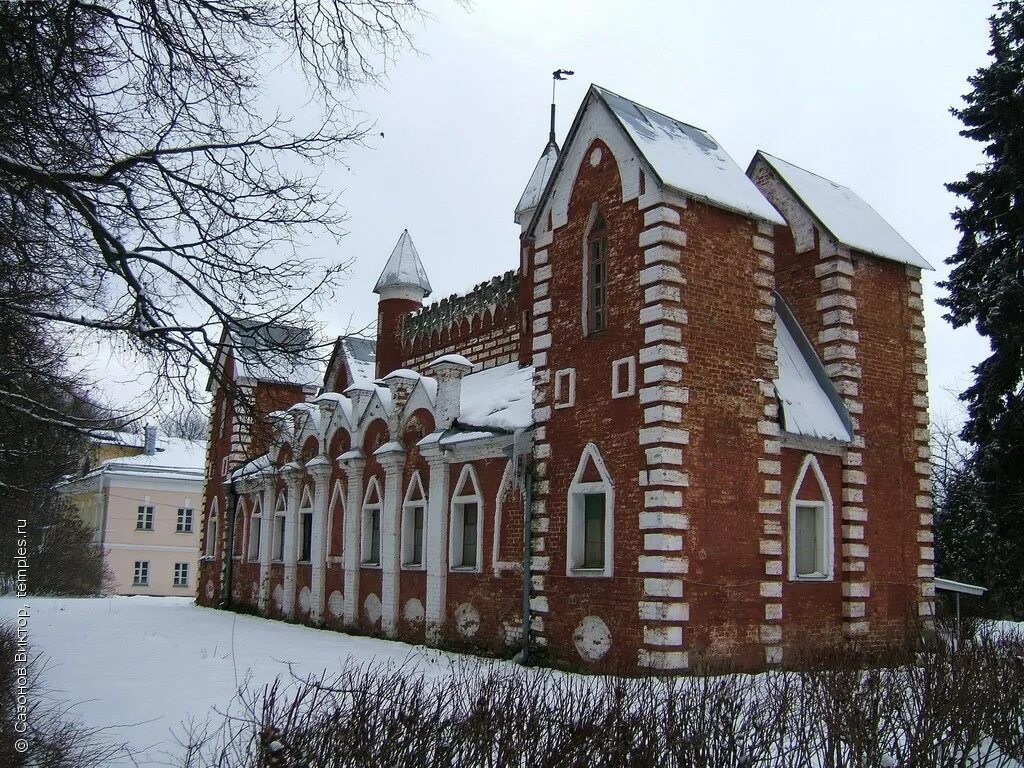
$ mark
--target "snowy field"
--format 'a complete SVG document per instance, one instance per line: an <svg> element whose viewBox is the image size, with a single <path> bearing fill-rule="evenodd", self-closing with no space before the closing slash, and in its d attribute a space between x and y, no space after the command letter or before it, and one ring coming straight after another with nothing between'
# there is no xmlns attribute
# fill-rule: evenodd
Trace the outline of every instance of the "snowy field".
<svg viewBox="0 0 1024 768"><path fill-rule="evenodd" d="M289 664L297 675L339 670L346 659L402 664L429 674L445 674L456 664L472 664L473 659L401 643L353 636L198 607L188 598L154 598L142 596L87 599L31 598L29 633L33 651L46 657L44 677L50 697L74 705L72 710L87 726L105 728L109 741L129 744L138 765L173 764L172 756L181 753L174 736L183 732L182 723L188 720L205 722L215 708L224 709L247 676L256 687L289 674ZM13 618L23 601L0 597L0 621ZM134 764L126 758L119 765Z"/></svg>

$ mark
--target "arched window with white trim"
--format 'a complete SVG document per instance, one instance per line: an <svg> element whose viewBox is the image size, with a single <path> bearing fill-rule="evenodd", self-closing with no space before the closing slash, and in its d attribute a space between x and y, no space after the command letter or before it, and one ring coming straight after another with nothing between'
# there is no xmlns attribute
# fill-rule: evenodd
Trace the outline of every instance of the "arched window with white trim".
<svg viewBox="0 0 1024 768"><path fill-rule="evenodd" d="M247 556L248 562L258 562L260 558L260 549L262 534L262 504L261 499L257 496L254 502L249 521Z"/></svg>
<svg viewBox="0 0 1024 768"><path fill-rule="evenodd" d="M583 302L585 335L597 334L608 328L608 227L596 204L591 213L585 242L583 283L584 291Z"/></svg>
<svg viewBox="0 0 1024 768"><path fill-rule="evenodd" d="M483 500L476 472L472 464L465 464L453 491L450 505L449 562L451 570L477 572L481 570Z"/></svg>
<svg viewBox="0 0 1024 768"><path fill-rule="evenodd" d="M207 525L205 546L204 547L204 555L209 558L214 558L216 554L219 516L218 501L217 497L214 497L210 506L210 512Z"/></svg>
<svg viewBox="0 0 1024 768"><path fill-rule="evenodd" d="M790 496L789 509L789 575L791 580L810 581L827 581L834 578L834 545L833 504L827 483L816 457L807 453L802 462Z"/></svg>
<svg viewBox="0 0 1024 768"><path fill-rule="evenodd" d="M312 557L313 523L313 500L311 490L307 486L302 492L299 510L299 535L297 543L299 562L307 563L311 561Z"/></svg>
<svg viewBox="0 0 1024 768"><path fill-rule="evenodd" d="M328 513L327 553L328 561L332 563L332 558L340 558L344 550L344 540L345 492L340 480L335 482L330 502ZM335 542L336 535L338 540Z"/></svg>
<svg viewBox="0 0 1024 768"><path fill-rule="evenodd" d="M567 503L567 576L611 576L613 572L614 488L611 477L600 451L594 443L588 443L583 452L569 488Z"/></svg>
<svg viewBox="0 0 1024 768"><path fill-rule="evenodd" d="M402 522L402 568L417 569L424 567L424 548L427 501L419 471L415 471L411 478L403 501Z"/></svg>
<svg viewBox="0 0 1024 768"><path fill-rule="evenodd" d="M380 566L381 560L381 530L382 496L379 482L376 477L371 477L363 500L362 511L362 533L361 564L365 566Z"/></svg>
<svg viewBox="0 0 1024 768"><path fill-rule="evenodd" d="M284 549L286 518L286 499L284 493L280 493L275 506L274 521L272 532L272 560L277 561L284 561Z"/></svg>

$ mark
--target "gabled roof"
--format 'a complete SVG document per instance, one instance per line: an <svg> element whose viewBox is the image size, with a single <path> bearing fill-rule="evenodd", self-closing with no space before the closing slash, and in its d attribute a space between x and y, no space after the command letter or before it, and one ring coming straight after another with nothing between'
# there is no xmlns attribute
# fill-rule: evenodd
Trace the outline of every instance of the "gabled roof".
<svg viewBox="0 0 1024 768"><path fill-rule="evenodd" d="M853 249L882 258L929 270L934 269L893 227L866 202L850 189L760 150L751 162L750 171L760 157L767 164L825 230L841 244Z"/></svg>
<svg viewBox="0 0 1024 768"><path fill-rule="evenodd" d="M722 147L708 132L627 99L593 84L591 90L606 106L663 184L671 188L719 207L777 224L785 224L784 220Z"/></svg>
<svg viewBox="0 0 1024 768"><path fill-rule="evenodd" d="M421 289L426 297L432 290L424 268L407 229L404 230L383 269L373 291L378 294L384 289L394 287L412 287Z"/></svg>
<svg viewBox="0 0 1024 768"><path fill-rule="evenodd" d="M217 365L222 366L228 350L233 352L235 376L237 380L245 379L314 387L319 385L323 376L323 353L312 331L282 325L249 320L234 321L233 327L224 329L219 346ZM208 391L213 389L214 379L212 375L207 386Z"/></svg>
<svg viewBox="0 0 1024 768"><path fill-rule="evenodd" d="M517 219L523 214L533 210L538 206L542 198L545 188L557 161L559 150L556 143L549 141L545 147L533 171L515 210L515 215Z"/></svg>
<svg viewBox="0 0 1024 768"><path fill-rule="evenodd" d="M852 439L852 424L845 406L824 368L788 306L779 294L775 294L776 314L775 322L778 375L774 382L781 409L780 420L786 433L817 439L848 442Z"/></svg>

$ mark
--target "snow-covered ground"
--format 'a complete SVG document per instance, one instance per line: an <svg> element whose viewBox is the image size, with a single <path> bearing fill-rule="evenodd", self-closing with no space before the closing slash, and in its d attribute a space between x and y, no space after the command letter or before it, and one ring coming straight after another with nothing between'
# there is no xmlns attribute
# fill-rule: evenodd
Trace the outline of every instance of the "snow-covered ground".
<svg viewBox="0 0 1024 768"><path fill-rule="evenodd" d="M73 704L73 710L87 726L109 728L104 737L113 742L127 742L140 766L171 763L171 756L179 753L173 733L182 733L185 720L206 721L215 707L224 710L247 675L257 687L289 673L289 663L298 676L340 669L346 660L401 663L429 674L445 674L456 664L473 664L473 659L401 643L353 636L198 607L188 598L162 598L141 596L86 599L30 598L29 640L34 651L46 657L44 679L54 699ZM0 597L0 621L13 618L24 601Z"/></svg>

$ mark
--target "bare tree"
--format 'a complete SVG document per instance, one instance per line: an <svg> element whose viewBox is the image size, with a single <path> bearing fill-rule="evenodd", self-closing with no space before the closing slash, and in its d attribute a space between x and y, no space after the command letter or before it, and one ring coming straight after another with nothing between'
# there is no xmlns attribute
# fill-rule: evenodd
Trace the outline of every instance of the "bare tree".
<svg viewBox="0 0 1024 768"><path fill-rule="evenodd" d="M208 408L194 403L185 403L171 410L161 418L158 425L162 433L170 437L196 441L209 439L209 421Z"/></svg>
<svg viewBox="0 0 1024 768"><path fill-rule="evenodd" d="M309 331L316 299L335 283L347 265L302 254L296 243L304 237L340 236L343 217L335 193L319 186L318 173L365 133L345 104L351 84L374 81L399 48L409 43L406 25L418 12L413 0L173 0L37 0L0 3L0 250L0 314L33 322L35 329L63 342L73 334L92 333L146 359L158 374L189 392L195 377L213 369L213 354L222 329L275 323ZM268 70L280 65L293 66L310 95L300 114L289 114L262 92ZM0 384L0 399L24 396ZM23 403L26 412L41 414L36 403ZM67 426L89 428L66 418Z"/></svg>

